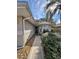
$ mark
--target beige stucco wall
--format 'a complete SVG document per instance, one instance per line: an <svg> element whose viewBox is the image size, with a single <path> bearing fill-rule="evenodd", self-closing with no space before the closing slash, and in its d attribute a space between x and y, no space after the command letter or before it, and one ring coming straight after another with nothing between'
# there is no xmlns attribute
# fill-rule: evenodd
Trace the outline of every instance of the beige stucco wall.
<svg viewBox="0 0 79 59"><path fill-rule="evenodd" d="M17 19L17 47L19 48L23 46L23 21L21 16L18 16Z"/></svg>
<svg viewBox="0 0 79 59"><path fill-rule="evenodd" d="M25 26L24 33L24 46L25 44L27 41L27 40L31 38L35 32L35 28L32 24L27 21L25 21L25 25L24 28Z"/></svg>
<svg viewBox="0 0 79 59"><path fill-rule="evenodd" d="M30 17L28 18L32 17L31 13L32 12L28 11L29 5L28 7L28 3L22 3L18 2L17 7L17 47L19 48L24 46L27 41L27 39L31 38L34 33L35 33L35 29L33 25L29 22L28 21L24 21L25 17L26 18ZM24 20L23 18L22 20L22 16L23 16ZM30 10L30 9L29 8L29 10ZM29 19L29 21L30 21L30 20ZM34 21L34 20L33 19L33 21ZM31 20L31 22L32 22L32 21Z"/></svg>
<svg viewBox="0 0 79 59"><path fill-rule="evenodd" d="M31 38L35 32L35 28L31 23L27 21L23 21L22 17L18 16L17 19L17 48L19 48L24 47L26 42L27 42L27 40ZM24 23L23 24L23 22L24 22Z"/></svg>
<svg viewBox="0 0 79 59"><path fill-rule="evenodd" d="M18 2L17 5L17 15L25 17L30 17L31 15L30 11L28 11L28 6L29 8L28 4L29 3L24 3ZM29 10L30 10L31 9L29 9Z"/></svg>

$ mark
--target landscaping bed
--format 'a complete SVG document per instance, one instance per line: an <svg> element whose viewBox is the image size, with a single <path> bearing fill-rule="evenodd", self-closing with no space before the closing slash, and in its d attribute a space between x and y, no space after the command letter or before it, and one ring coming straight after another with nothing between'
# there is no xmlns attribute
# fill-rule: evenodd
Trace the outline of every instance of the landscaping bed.
<svg viewBox="0 0 79 59"><path fill-rule="evenodd" d="M33 43L35 38L35 36L34 36L26 43L25 47L22 48L17 50L17 59L27 59L27 57L29 53Z"/></svg>
<svg viewBox="0 0 79 59"><path fill-rule="evenodd" d="M42 43L44 50L44 54L45 54L44 58L47 59L61 59L61 38L56 38L58 37L51 33L48 33L48 35L46 36L42 36Z"/></svg>

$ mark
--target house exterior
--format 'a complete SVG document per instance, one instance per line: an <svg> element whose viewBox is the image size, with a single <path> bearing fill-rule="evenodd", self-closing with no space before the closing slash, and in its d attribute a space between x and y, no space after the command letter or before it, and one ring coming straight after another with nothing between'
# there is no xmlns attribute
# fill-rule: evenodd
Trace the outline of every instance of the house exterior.
<svg viewBox="0 0 79 59"><path fill-rule="evenodd" d="M38 28L38 33L41 34L45 32L50 32L51 30L51 22L43 21L39 21L37 22Z"/></svg>
<svg viewBox="0 0 79 59"><path fill-rule="evenodd" d="M17 6L17 47L18 49L24 47L26 43L35 33L35 21L34 21L31 13L27 2L23 1L25 2L21 1L18 1Z"/></svg>

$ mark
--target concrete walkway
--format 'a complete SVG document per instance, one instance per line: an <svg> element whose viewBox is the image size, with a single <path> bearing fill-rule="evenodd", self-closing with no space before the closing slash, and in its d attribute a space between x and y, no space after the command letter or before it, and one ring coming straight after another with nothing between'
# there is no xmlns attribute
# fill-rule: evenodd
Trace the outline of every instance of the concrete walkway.
<svg viewBox="0 0 79 59"><path fill-rule="evenodd" d="M31 48L30 52L27 58L28 59L44 59L43 49L41 45L41 40L40 36L35 36L35 39L32 47Z"/></svg>

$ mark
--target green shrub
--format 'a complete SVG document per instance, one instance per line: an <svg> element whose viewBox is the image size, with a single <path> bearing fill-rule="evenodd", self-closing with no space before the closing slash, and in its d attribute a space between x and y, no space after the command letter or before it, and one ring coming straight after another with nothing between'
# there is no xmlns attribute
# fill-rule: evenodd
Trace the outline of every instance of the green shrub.
<svg viewBox="0 0 79 59"><path fill-rule="evenodd" d="M57 38L54 34L50 33L49 33L47 37L42 37L42 43L44 50L45 55L45 59L61 59L61 38Z"/></svg>

